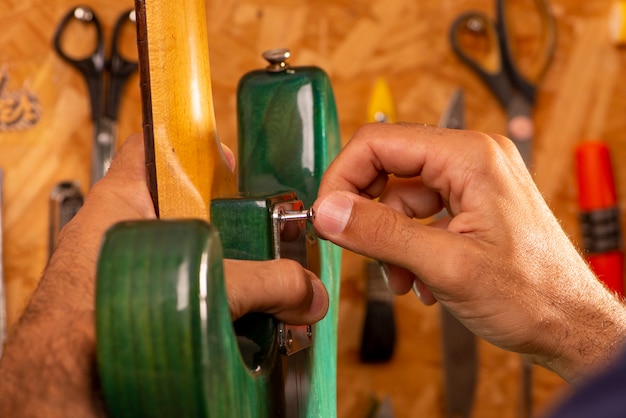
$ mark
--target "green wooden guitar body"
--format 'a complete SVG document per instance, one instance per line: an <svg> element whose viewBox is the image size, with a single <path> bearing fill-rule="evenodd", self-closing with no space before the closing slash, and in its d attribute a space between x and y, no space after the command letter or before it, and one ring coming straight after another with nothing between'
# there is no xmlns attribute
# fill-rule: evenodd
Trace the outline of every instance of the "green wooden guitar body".
<svg viewBox="0 0 626 418"><path fill-rule="evenodd" d="M243 367L231 321L224 285L222 266L222 250L217 230L203 221L148 221L119 224L109 231L103 245L98 270L96 309L97 315L97 353L102 389L109 415L113 417L239 417L272 416L271 411L258 409L267 403L270 374L264 373L254 374Z"/></svg>
<svg viewBox="0 0 626 418"><path fill-rule="evenodd" d="M240 171L242 198L212 201L212 225L200 220L128 222L116 225L106 235L98 262L96 300L97 360L107 412L114 417L336 417L336 346L340 261L340 249L331 244L317 239L309 225L305 233L310 266L323 280L329 292L331 304L328 316L313 328L312 346L288 357L281 354L277 340L277 322L269 316L257 314L248 315L233 325L229 312L221 262L224 257L259 260L276 258L271 230L272 207L300 198L308 207L314 200L321 175L340 147L337 119L333 95L327 76L314 66L276 74L253 72L243 77L238 94Z"/></svg>
<svg viewBox="0 0 626 418"><path fill-rule="evenodd" d="M278 72L259 70L248 73L240 80L237 95L239 170L239 187L242 192L267 192L285 189L294 190L306 207L310 207L316 198L322 175L341 147L339 127L333 91L328 77L324 71L317 67L294 67ZM326 318L316 325L310 368L308 372L311 384L310 402L307 406L306 417L336 417L336 354L341 250L330 242L317 239L310 225L307 225L309 238L316 241L319 247L319 271L315 271L324 283L329 293L330 305Z"/></svg>
<svg viewBox="0 0 626 418"><path fill-rule="evenodd" d="M294 67L281 72L269 72L265 70L256 70L245 75L240 81L237 94L237 106L239 140L238 145L239 187L242 192L264 192L282 190L294 190L306 207L310 207L315 200L321 176L341 147L340 136L333 92L327 75L318 67Z"/></svg>

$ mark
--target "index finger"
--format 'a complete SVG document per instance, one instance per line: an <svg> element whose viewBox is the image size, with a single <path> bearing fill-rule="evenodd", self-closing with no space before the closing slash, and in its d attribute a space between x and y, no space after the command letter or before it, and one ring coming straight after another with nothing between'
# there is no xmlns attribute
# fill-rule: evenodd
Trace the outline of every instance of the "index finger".
<svg viewBox="0 0 626 418"><path fill-rule="evenodd" d="M367 197L378 197L385 188L389 174L401 177L421 176L427 186L444 194L448 194L454 182L462 182L466 179L463 174L466 161L485 161L494 148L502 150L510 157L513 151L505 140L477 132L445 129L421 124L378 124L366 125L359 129L326 171L321 183L318 195L322 196L333 191L347 191Z"/></svg>
<svg viewBox="0 0 626 418"><path fill-rule="evenodd" d="M322 180L319 190L320 196L332 191L342 190L371 197L379 196L386 184L387 174L393 174L400 176L416 176L420 174L424 163L424 155L423 148L429 146L431 135L440 135L439 129L422 125L388 124L376 123L363 126L354 135L335 160L331 163Z"/></svg>

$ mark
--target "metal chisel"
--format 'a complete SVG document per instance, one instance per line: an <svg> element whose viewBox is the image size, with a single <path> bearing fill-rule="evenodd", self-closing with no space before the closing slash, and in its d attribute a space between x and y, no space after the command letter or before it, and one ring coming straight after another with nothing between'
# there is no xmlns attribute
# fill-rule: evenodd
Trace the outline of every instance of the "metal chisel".
<svg viewBox="0 0 626 418"><path fill-rule="evenodd" d="M478 367L477 350L477 341L475 335L470 331L454 316L442 307L441 312L441 328L443 359L445 414L445 418L470 418L474 401ZM464 102L463 91L459 89L454 92L445 111L442 116L439 126L454 129L464 129Z"/></svg>
<svg viewBox="0 0 626 418"><path fill-rule="evenodd" d="M365 316L361 338L361 344L359 354L360 360L365 363L381 363L390 361L394 354L397 338L393 296L387 286L381 264L373 260L367 260L365 264L367 279L365 292L366 298ZM392 123L396 121L396 114L394 102L390 87L385 77L379 77L375 82L368 105L367 116L367 122Z"/></svg>
<svg viewBox="0 0 626 418"><path fill-rule="evenodd" d="M69 222L83 205L84 198L77 183L72 181L64 181L57 184L53 189L50 195L50 215L49 238L49 254L51 255L54 248L57 242L59 232L67 222Z"/></svg>

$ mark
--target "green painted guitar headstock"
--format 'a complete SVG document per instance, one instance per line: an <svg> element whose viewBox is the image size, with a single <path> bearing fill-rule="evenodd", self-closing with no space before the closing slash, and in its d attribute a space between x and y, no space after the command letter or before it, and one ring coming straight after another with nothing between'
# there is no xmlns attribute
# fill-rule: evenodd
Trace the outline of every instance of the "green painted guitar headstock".
<svg viewBox="0 0 626 418"><path fill-rule="evenodd" d="M240 81L237 94L239 177L239 188L242 193L263 193L281 190L294 190L306 207L310 207L316 198L322 175L341 147L338 119L331 83L326 73L318 67L291 67L285 62L290 54L288 50L278 49L263 53L269 64L266 69L249 72ZM300 416L313 417L332 417L336 415L336 351L341 251L331 243L317 239L312 229L308 224L306 240L316 243L319 271L315 271L325 284L331 303L326 318L316 325L311 355L299 368L307 377L310 387L309 401L302 409Z"/></svg>
<svg viewBox="0 0 626 418"><path fill-rule="evenodd" d="M294 190L306 207L310 207L315 200L322 175L330 162L337 154L341 145L335 101L330 81L325 72L317 67L291 67L285 63L289 54L287 50L272 50L263 54L270 63L267 69L252 71L240 79L237 95L237 106L239 141L238 145L239 189L243 192L268 192L282 190Z"/></svg>

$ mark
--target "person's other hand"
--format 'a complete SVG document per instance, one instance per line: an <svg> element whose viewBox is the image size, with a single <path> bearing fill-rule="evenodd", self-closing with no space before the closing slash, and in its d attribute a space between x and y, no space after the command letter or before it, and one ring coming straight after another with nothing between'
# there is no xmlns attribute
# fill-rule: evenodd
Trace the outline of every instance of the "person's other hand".
<svg viewBox="0 0 626 418"><path fill-rule="evenodd" d="M84 272L83 281L71 284L73 288L76 284L84 288L79 292L64 288L65 302L92 310L93 302L95 267L100 243L105 231L115 223L125 220L155 218L155 213L146 184L143 141L141 135L137 134L130 137L118 152L107 174L95 185L86 198L84 206L60 234L59 243L51 259L49 270L62 269L79 269ZM250 311L260 311L273 314L279 319L291 323L313 323L324 317L328 307L327 294L321 281L312 273L293 261L282 259L263 262L224 260L227 291L232 315L235 319ZM234 156L228 148L223 148L230 165L234 168ZM71 301L66 300L68 295L76 295Z"/></svg>
<svg viewBox="0 0 626 418"><path fill-rule="evenodd" d="M429 304L439 301L477 335L500 347L531 356L533 360L556 371L569 380L575 379L587 369L610 360L626 335L626 316L620 303L595 277L563 231L542 197L512 142L501 136L404 124L371 124L360 129L331 165L324 176L314 208L316 213L315 228L319 235L349 249L385 262L390 289L402 295L414 287L424 303ZM438 219L436 215L446 208L450 217ZM434 218L429 226L413 218Z"/></svg>
<svg viewBox="0 0 626 418"><path fill-rule="evenodd" d="M95 274L98 252L104 232L119 221L155 218L155 213L146 183L143 142L140 134L130 137L116 155L108 172L92 189L86 198L84 206L59 234L59 239L45 272L24 313L8 339L0 364L0 416L31 416L64 417L68 416L97 417L104 416L95 370L95 327L94 323L95 295ZM224 260L226 286L232 318L236 318L250 311L269 313L286 322L300 324L316 322L325 316L328 306L328 297L322 282L314 275L292 260L275 260L263 262ZM232 153L226 151L227 160L234 164Z"/></svg>

